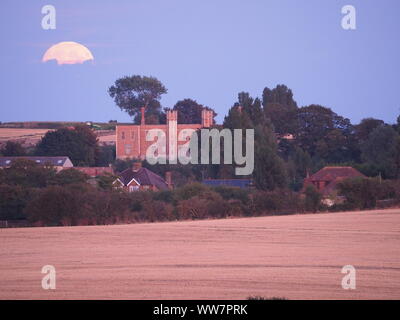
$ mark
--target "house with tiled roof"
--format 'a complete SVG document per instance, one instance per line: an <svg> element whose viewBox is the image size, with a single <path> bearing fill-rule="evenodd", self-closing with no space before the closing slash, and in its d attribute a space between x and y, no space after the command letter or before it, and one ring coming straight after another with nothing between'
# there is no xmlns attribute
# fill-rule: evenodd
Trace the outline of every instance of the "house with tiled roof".
<svg viewBox="0 0 400 320"><path fill-rule="evenodd" d="M50 165L52 166L58 171L62 170L66 168L72 168L73 164L69 158L70 157L64 156L56 156L52 157L42 156L17 156L13 157L0 157L0 168L9 168L14 160L23 159L29 160L41 165L45 166L46 165Z"/></svg>
<svg viewBox="0 0 400 320"><path fill-rule="evenodd" d="M140 162L135 162L132 167L127 169L123 171L118 175L118 179L114 182L114 186L118 188L122 188L129 192L147 190L157 191L160 190L166 190L173 187L170 178L170 174L166 174L167 178L165 179L146 168L142 167Z"/></svg>
<svg viewBox="0 0 400 320"><path fill-rule="evenodd" d="M349 178L366 177L353 167L325 167L320 170L311 176L306 178L304 181L304 189L311 185L315 187L323 196L335 195L338 183Z"/></svg>

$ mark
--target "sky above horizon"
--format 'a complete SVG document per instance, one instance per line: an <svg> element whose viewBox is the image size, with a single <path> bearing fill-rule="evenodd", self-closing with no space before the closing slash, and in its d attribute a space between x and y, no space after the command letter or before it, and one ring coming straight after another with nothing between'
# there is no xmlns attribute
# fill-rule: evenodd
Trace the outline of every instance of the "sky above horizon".
<svg viewBox="0 0 400 320"><path fill-rule="evenodd" d="M0 36L2 45L0 64L0 88L1 98L0 121L93 121L106 122L110 120L129 122L131 118L116 106L106 90L120 77L137 74L157 77L169 90L161 101L163 107L173 107L177 101L189 98L212 108L218 113L217 122L221 122L241 91L249 92L253 97L261 97L264 86L271 88L283 83L291 89L299 106L318 104L325 106L356 123L367 117L374 117L393 124L400 113L399 95L400 91L400 0L247 0L204 0L200 1L176 0L67 0L26 1L20 0L3 0L0 5ZM93 61L72 65L58 65L53 61L43 63L42 58L47 49L61 41L75 41L87 47L95 57ZM341 25L343 6L350 4L356 8L357 30L344 30ZM42 7L49 4L56 8L56 30L42 30Z"/></svg>

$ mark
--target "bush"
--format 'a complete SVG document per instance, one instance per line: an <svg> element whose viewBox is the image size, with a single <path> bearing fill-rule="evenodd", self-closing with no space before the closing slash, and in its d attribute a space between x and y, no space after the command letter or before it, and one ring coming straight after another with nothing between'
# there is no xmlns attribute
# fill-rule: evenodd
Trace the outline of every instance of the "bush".
<svg viewBox="0 0 400 320"><path fill-rule="evenodd" d="M350 209L370 209L376 207L376 200L384 198L390 196L394 192L389 186L386 182L382 184L377 178L351 178L343 181L338 184L338 193L345 197L345 205Z"/></svg>
<svg viewBox="0 0 400 320"><path fill-rule="evenodd" d="M322 196L315 188L314 186L310 185L306 187L305 194L305 210L309 212L317 212L321 206L321 202Z"/></svg>
<svg viewBox="0 0 400 320"><path fill-rule="evenodd" d="M28 189L21 186L0 185L0 220L10 220L25 219L24 209L27 203L32 197L34 193L34 190Z"/></svg>
<svg viewBox="0 0 400 320"><path fill-rule="evenodd" d="M30 222L39 223L46 225L76 225L79 219L84 216L85 207L82 193L78 190L71 189L58 186L52 186L40 191L38 195L28 203L25 209L25 212Z"/></svg>

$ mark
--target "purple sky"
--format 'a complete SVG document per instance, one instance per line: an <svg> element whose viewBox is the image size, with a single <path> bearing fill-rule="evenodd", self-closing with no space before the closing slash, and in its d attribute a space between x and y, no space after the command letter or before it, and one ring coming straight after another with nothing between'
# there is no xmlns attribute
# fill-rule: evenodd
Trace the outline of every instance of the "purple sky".
<svg viewBox="0 0 400 320"><path fill-rule="evenodd" d="M299 106L315 103L330 107L336 112L356 122L365 117L376 117L392 123L400 112L400 35L400 0L228 0L113 0L61 0L2 0L0 6L0 34L2 46L0 64L1 121L56 120L130 121L129 116L116 107L106 90L118 77L135 74L156 76L170 91L162 99L163 107L172 107L179 99L190 98L217 110L219 123L236 100L239 91L248 91L254 97L261 96L263 88L283 83L292 89ZM95 61L79 65L58 65L54 62L42 63L41 58L49 46L62 41L76 41L88 47L94 55ZM357 31L347 31L341 28L341 8L348 4L355 6L357 13ZM57 11L57 30L43 30L41 26L41 7L47 4L54 5Z"/></svg>

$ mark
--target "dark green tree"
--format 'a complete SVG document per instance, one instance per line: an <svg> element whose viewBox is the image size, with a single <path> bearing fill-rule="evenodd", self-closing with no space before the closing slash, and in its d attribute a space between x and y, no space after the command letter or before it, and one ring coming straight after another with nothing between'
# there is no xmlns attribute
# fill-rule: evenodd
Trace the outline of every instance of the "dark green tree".
<svg viewBox="0 0 400 320"><path fill-rule="evenodd" d="M299 129L297 135L296 141L301 148L309 153L312 158L316 157L329 162L339 163L353 160L357 155L358 150L356 141L354 137L354 128L349 120L338 115L328 108L318 105L310 105L310 106L299 108L298 111Z"/></svg>
<svg viewBox="0 0 400 320"><path fill-rule="evenodd" d="M181 124L196 124L201 123L201 118L202 110L204 109L213 110L200 104L198 104L195 100L189 99L185 99L177 102L173 108L173 110L177 110L178 112L178 123ZM214 111L214 117L217 115Z"/></svg>
<svg viewBox="0 0 400 320"><path fill-rule="evenodd" d="M137 75L127 76L116 80L114 85L109 88L108 92L120 109L127 112L130 116L134 117L134 123L140 123L141 115L140 111L141 107L145 107L146 123L151 124L155 124L159 123L162 116L162 112L160 102L161 96L167 92L167 90L161 82L157 78Z"/></svg>
<svg viewBox="0 0 400 320"><path fill-rule="evenodd" d="M116 156L116 152L115 145L105 145L103 146L99 146L96 158L96 166L101 167L106 167L113 163L114 163Z"/></svg>
<svg viewBox="0 0 400 320"><path fill-rule="evenodd" d="M263 104L264 108L267 108L268 104L276 103L282 105L282 106L286 106L290 109L297 109L297 104L295 100L293 98L293 94L291 90L287 86L283 85L277 85L276 88L272 89L272 90L267 87L264 88L263 93Z"/></svg>
<svg viewBox="0 0 400 320"><path fill-rule="evenodd" d="M255 130L255 144L254 171L253 175L255 184L258 189L271 191L278 188L286 188L288 184L286 167L283 160L278 156L275 135L269 126L257 126Z"/></svg>
<svg viewBox="0 0 400 320"><path fill-rule="evenodd" d="M321 205L321 203L322 195L316 190L314 186L310 185L309 187L308 185L305 191L305 207L306 211L311 212L317 212Z"/></svg>
<svg viewBox="0 0 400 320"><path fill-rule="evenodd" d="M365 118L357 125L355 125L355 133L356 137L359 142L366 141L368 138L370 133L376 128L385 124L386 123L382 120L371 118Z"/></svg>
<svg viewBox="0 0 400 320"><path fill-rule="evenodd" d="M56 174L56 171L51 165L47 166L38 165L36 162L21 158L23 159L17 159L11 162L11 167L0 170L0 184L17 185L26 188L42 188L48 186L53 179Z"/></svg>
<svg viewBox="0 0 400 320"><path fill-rule="evenodd" d="M53 179L51 182L52 185L58 185L62 186L74 184L81 184L86 183L89 178L89 176L82 172L73 168L68 168L70 169L65 169L57 173L57 174Z"/></svg>
<svg viewBox="0 0 400 320"><path fill-rule="evenodd" d="M26 151L22 146L20 143L12 141L7 141L4 147L0 150L0 154L1 154L4 156L9 156L7 157L16 156L24 156L26 155Z"/></svg>
<svg viewBox="0 0 400 320"><path fill-rule="evenodd" d="M293 94L291 90L284 85L279 85L272 90L267 87L263 90L263 99L262 103L264 110L266 118L267 117L271 120L274 126L276 133L281 134L296 134L298 127L296 109L297 111L297 103L293 98Z"/></svg>
<svg viewBox="0 0 400 320"><path fill-rule="evenodd" d="M379 126L371 132L368 139L361 145L362 155L362 159L368 164L377 167L385 178L391 178L395 179L400 177L400 135L390 126Z"/></svg>
<svg viewBox="0 0 400 320"><path fill-rule="evenodd" d="M88 127L83 125L79 125L72 129L68 128L62 128L55 131L48 131L36 147L35 154L39 156L68 156L75 166L95 166L98 151L97 138L94 132Z"/></svg>

